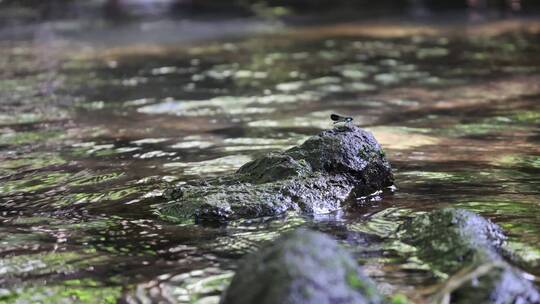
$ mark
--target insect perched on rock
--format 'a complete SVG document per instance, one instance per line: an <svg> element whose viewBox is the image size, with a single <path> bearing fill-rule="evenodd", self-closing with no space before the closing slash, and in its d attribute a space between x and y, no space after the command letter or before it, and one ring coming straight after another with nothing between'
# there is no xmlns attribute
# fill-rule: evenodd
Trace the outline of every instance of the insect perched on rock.
<svg viewBox="0 0 540 304"><path fill-rule="evenodd" d="M331 120L334 121L334 124L342 122L347 123L349 123L353 121L353 118L351 117L343 116L336 114L331 114L330 117Z"/></svg>

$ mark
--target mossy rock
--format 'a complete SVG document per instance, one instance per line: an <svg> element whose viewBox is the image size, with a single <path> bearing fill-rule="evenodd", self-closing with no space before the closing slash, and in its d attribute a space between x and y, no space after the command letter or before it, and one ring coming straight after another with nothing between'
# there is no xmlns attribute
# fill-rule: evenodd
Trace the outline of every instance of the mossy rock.
<svg viewBox="0 0 540 304"><path fill-rule="evenodd" d="M540 294L533 284L525 279L522 271L513 267L504 260L503 245L506 239L501 228L490 221L472 212L461 209L446 208L417 216L400 227L399 234L403 241L417 248L418 257L430 265L432 269L450 274L450 278L434 298L433 303L478 303L509 304L520 303L527 304L540 303Z"/></svg>
<svg viewBox="0 0 540 304"><path fill-rule="evenodd" d="M447 273L455 273L468 263L501 260L499 252L506 238L501 228L490 221L470 211L459 209L445 208L417 216L400 227L401 238L404 242L415 246L418 250L418 256L431 264L434 269Z"/></svg>
<svg viewBox="0 0 540 304"><path fill-rule="evenodd" d="M197 180L169 191L168 202L157 207L157 212L163 219L174 221L199 220L222 221L235 219L277 215L289 211L295 211L311 214L328 213L342 208L347 200L360 195L366 195L392 185L393 177L390 165L384 156L381 148L371 133L352 125L344 125L325 131L309 139L301 145L280 153L272 153L243 165L236 173L217 178Z"/></svg>
<svg viewBox="0 0 540 304"><path fill-rule="evenodd" d="M242 261L230 285L222 297L221 304L250 304L254 303L265 304L285 303L290 304L345 304L382 303L382 298L375 285L361 270L350 254L339 246L337 242L324 234L303 229L299 229L293 232L287 233L258 251L245 257Z"/></svg>

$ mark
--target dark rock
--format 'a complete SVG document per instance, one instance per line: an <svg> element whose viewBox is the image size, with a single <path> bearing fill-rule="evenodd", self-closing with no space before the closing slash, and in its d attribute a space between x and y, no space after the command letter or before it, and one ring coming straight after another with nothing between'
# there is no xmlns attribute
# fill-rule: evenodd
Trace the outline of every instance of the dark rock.
<svg viewBox="0 0 540 304"><path fill-rule="evenodd" d="M390 166L381 148L371 133L351 125L337 127L332 130L325 131L309 139L302 145L280 153L273 153L245 164L234 174L210 180L195 181L178 189L172 189L169 202L159 207L158 212L164 218L177 221L194 219L201 220L227 220L248 217L255 217L276 215L288 211L299 211L314 214L327 213L341 208L347 199L359 195L365 195L392 185L393 177Z"/></svg>
<svg viewBox="0 0 540 304"><path fill-rule="evenodd" d="M500 304L523 303L540 303L540 295L531 282L525 279L522 272L505 262L502 256L505 237L501 228L490 221L470 211L449 208L434 211L414 218L400 227L399 232L403 241L416 247L419 258L430 265L433 269L444 272L452 276L446 283L446 287L436 296L440 299L446 296L450 298L452 303L495 303ZM439 299L432 302L438 303Z"/></svg>
<svg viewBox="0 0 540 304"><path fill-rule="evenodd" d="M247 256L241 263L230 285L222 297L221 304L250 304L254 303L265 304L285 303L290 304L312 304L381 303L382 299L372 281L364 275L353 258L332 239L321 233L300 229L284 235L269 245L254 253Z"/></svg>

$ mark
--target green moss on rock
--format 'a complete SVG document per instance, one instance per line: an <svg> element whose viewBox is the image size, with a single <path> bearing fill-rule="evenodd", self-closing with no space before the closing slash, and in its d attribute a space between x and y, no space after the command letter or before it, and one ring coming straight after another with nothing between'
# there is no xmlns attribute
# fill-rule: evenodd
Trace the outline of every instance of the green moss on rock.
<svg viewBox="0 0 540 304"><path fill-rule="evenodd" d="M244 165L234 174L208 180L198 180L169 191L169 202L158 206L157 213L166 220L185 222L191 220L226 220L275 215L290 211L297 211L312 214L326 213L340 209L349 196L365 195L393 184L393 177L390 165L384 157L384 153L380 153L381 148L371 133L352 125L346 125L325 131L307 140L304 144L280 153L272 153ZM368 151L360 156L357 151Z"/></svg>
<svg viewBox="0 0 540 304"><path fill-rule="evenodd" d="M363 273L353 258L332 239L323 234L302 229L288 233L254 253L247 256L241 263L230 285L221 299L221 304L249 304L253 303L266 304L282 303L295 304L326 304L345 304L382 303L382 298L373 282Z"/></svg>
<svg viewBox="0 0 540 304"><path fill-rule="evenodd" d="M503 232L498 226L486 219L470 211L459 209L446 208L417 216L399 228L403 241L417 247L419 257L429 262L435 270L450 273L454 273L461 269L465 263L471 263L475 261L494 260L502 259L498 253L505 239Z"/></svg>
<svg viewBox="0 0 540 304"><path fill-rule="evenodd" d="M439 303L445 299L451 299L451 303L488 303L507 304L520 303L527 304L540 303L540 294L536 289L533 284L525 279L522 272L505 262L502 253L503 245L506 239L501 228L490 221L470 211L459 209L446 208L417 216L400 227L399 233L403 241L416 247L418 256L436 270L445 272L451 276L445 287L441 289L432 302Z"/></svg>

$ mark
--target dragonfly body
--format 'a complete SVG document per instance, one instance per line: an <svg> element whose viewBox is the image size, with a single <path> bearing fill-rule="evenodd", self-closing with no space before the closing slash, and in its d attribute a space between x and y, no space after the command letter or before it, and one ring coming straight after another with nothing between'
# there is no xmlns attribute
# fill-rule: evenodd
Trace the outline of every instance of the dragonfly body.
<svg viewBox="0 0 540 304"><path fill-rule="evenodd" d="M347 123L349 123L353 121L353 118L351 117L344 116L336 114L331 114L330 117L331 120L334 121L334 124L342 122Z"/></svg>

